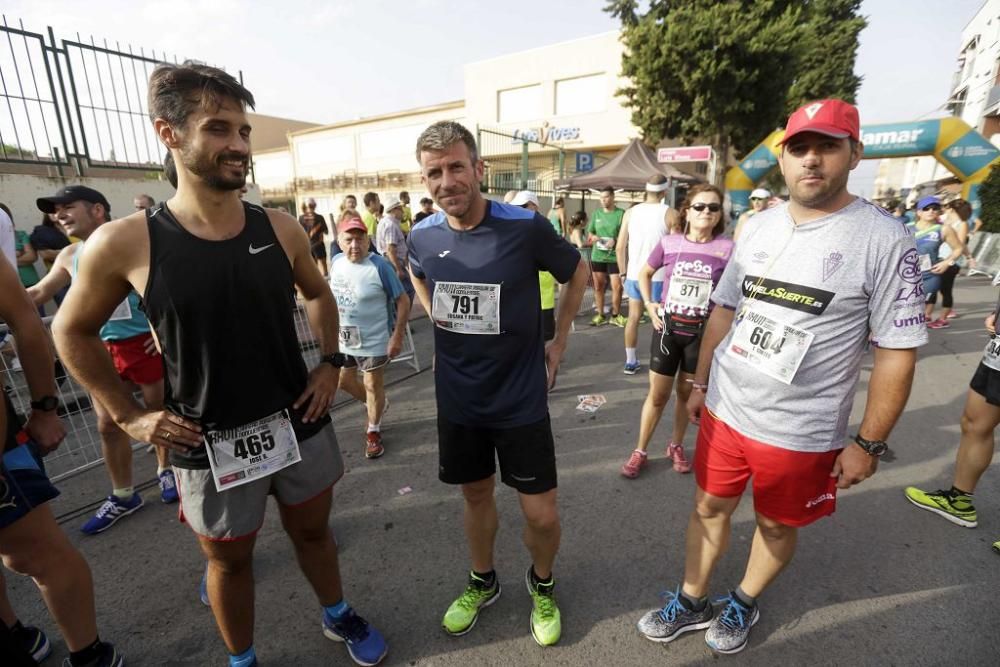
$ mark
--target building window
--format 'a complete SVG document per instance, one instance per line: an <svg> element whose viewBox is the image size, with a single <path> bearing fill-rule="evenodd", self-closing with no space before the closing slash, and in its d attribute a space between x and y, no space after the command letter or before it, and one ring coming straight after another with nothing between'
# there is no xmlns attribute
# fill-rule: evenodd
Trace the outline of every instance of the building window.
<svg viewBox="0 0 1000 667"><path fill-rule="evenodd" d="M606 75L603 73L557 81L555 85L555 115L560 116L572 115L605 111L608 97Z"/></svg>
<svg viewBox="0 0 1000 667"><path fill-rule="evenodd" d="M539 83L534 85L498 91L497 96L497 120L501 123L505 123L529 120L536 120L543 117L542 102L542 87Z"/></svg>

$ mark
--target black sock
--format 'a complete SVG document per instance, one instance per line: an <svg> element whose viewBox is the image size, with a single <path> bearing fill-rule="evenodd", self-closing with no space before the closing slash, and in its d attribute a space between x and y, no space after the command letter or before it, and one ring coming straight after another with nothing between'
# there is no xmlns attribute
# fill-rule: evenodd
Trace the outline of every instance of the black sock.
<svg viewBox="0 0 1000 667"><path fill-rule="evenodd" d="M482 580L485 587L490 588L494 585L496 580L496 576L495 569L485 573L473 570L473 574L477 577Z"/></svg>
<svg viewBox="0 0 1000 667"><path fill-rule="evenodd" d="M94 642L83 649L79 651L70 653L70 664L74 667L86 667L96 662L104 654L104 645L98 637Z"/></svg>
<svg viewBox="0 0 1000 667"><path fill-rule="evenodd" d="M543 579L538 576L535 571L532 564L530 577L532 581L535 585L541 584L542 585L550 585L552 582L552 574L550 573L549 577Z"/></svg>
<svg viewBox="0 0 1000 667"><path fill-rule="evenodd" d="M970 498L973 494L971 492L967 492L960 489L958 487L952 486L951 489L951 493L953 494L970 496Z"/></svg>
<svg viewBox="0 0 1000 667"><path fill-rule="evenodd" d="M734 593L736 600L748 609L752 609L755 605L756 599L748 594L739 586Z"/></svg>
<svg viewBox="0 0 1000 667"><path fill-rule="evenodd" d="M703 611L708 601L707 596L696 598L687 594L682 589L679 598L681 604L690 611L698 612Z"/></svg>

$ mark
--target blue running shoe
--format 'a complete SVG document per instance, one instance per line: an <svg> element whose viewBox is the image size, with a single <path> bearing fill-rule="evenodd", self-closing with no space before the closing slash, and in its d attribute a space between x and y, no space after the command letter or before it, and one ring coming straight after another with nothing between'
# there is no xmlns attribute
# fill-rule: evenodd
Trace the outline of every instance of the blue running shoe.
<svg viewBox="0 0 1000 667"><path fill-rule="evenodd" d="M134 493L132 498L123 501L116 496L110 495L94 516L81 527L82 532L89 535L101 533L109 528L122 518L140 509L143 505L142 497L138 493Z"/></svg>
<svg viewBox="0 0 1000 667"><path fill-rule="evenodd" d="M178 501L178 494L175 475L171 469L168 469L159 474L159 485L161 493L161 499L164 504L171 504Z"/></svg>
<svg viewBox="0 0 1000 667"><path fill-rule="evenodd" d="M735 594L731 593L715 600L714 603L727 603L722 611L712 622L705 635L706 644L714 651L724 654L733 654L742 651L747 645L751 627L758 622L760 614L756 603L752 608L748 608L738 600Z"/></svg>
<svg viewBox="0 0 1000 667"><path fill-rule="evenodd" d="M640 367L640 363L637 361L634 363L625 363L623 373L630 375L635 375Z"/></svg>
<svg viewBox="0 0 1000 667"><path fill-rule="evenodd" d="M51 645L44 632L38 628L33 626L24 626L23 632L19 634L22 644L27 652L31 655L35 662L40 663L50 656L52 652Z"/></svg>
<svg viewBox="0 0 1000 667"><path fill-rule="evenodd" d="M367 667L371 667L381 662L386 655L388 650L387 644L381 634L365 620L354 612L353 608L349 608L343 616L335 620L329 618L327 614L323 613L323 634L331 640L345 643L350 656L356 664Z"/></svg>
<svg viewBox="0 0 1000 667"><path fill-rule="evenodd" d="M207 565L200 583L199 590L199 594L202 604L208 607L211 607L211 603L207 591Z"/></svg>

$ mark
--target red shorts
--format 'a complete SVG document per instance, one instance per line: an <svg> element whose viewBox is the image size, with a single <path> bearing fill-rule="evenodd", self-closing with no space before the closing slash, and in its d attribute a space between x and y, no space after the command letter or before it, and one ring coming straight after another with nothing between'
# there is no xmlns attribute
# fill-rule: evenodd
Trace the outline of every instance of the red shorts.
<svg viewBox="0 0 1000 667"><path fill-rule="evenodd" d="M702 413L694 460L694 468L697 484L704 491L714 496L728 498L740 496L752 475L754 507L761 515L783 524L795 527L805 526L835 511L837 490L835 477L829 476L840 449L816 453L790 450L763 443L742 435L705 408Z"/></svg>
<svg viewBox="0 0 1000 667"><path fill-rule="evenodd" d="M153 337L148 333L126 339L111 341L105 341L105 346L111 355L116 371L122 379L140 385L152 384L162 380L164 372L162 358L160 354L154 350L152 355L147 353L145 349L146 343Z"/></svg>

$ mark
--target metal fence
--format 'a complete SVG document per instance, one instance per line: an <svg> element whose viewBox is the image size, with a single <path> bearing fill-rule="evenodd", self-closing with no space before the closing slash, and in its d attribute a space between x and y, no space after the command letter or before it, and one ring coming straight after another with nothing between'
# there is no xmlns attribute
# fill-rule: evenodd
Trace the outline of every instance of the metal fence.
<svg viewBox="0 0 1000 667"><path fill-rule="evenodd" d="M61 415L67 430L67 435L60 447L45 458L46 471L54 482L103 463L101 442L91 401L86 391L56 363L56 376ZM31 397L28 386L6 325L0 324L0 383L11 398L15 408L21 414L29 414ZM313 368L319 361L320 353L319 346L311 330L303 307L298 304L294 317L299 346L308 368ZM403 351L392 363L406 363L419 373L420 367L410 330L408 325ZM146 447L145 443L135 443L132 449L137 450ZM51 315L43 320L48 327L52 319Z"/></svg>
<svg viewBox="0 0 1000 667"><path fill-rule="evenodd" d="M21 21L16 28L3 15L0 27L0 162L54 167L61 175L63 168L70 168L80 175L93 168L106 168L157 171L162 168L163 155L148 118L146 89L151 72L160 62L179 62L177 57L120 44L81 38L57 40L51 27L45 35L25 30Z"/></svg>

